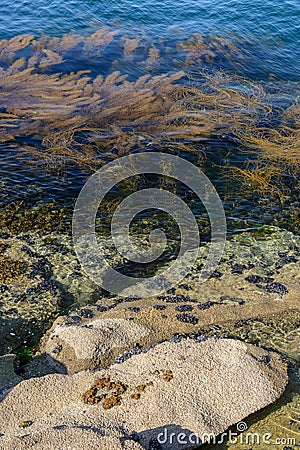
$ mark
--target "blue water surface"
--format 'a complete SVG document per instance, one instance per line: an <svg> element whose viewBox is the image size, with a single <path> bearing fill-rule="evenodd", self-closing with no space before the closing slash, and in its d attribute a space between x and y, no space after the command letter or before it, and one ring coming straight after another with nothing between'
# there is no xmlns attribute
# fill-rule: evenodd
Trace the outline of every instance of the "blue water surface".
<svg viewBox="0 0 300 450"><path fill-rule="evenodd" d="M154 40L163 36L171 41L187 38L193 33L199 33L207 36L215 34L243 44L244 51L250 53L249 68L254 78L263 78L271 75L284 80L300 80L300 0L176 0L147 0L143 1L123 0L102 1L98 0L14 0L2 0L0 7L0 38L8 38L23 33L39 35L45 33L58 36L71 30L82 33L92 31L100 26L108 25L131 32L133 35L146 34Z"/></svg>

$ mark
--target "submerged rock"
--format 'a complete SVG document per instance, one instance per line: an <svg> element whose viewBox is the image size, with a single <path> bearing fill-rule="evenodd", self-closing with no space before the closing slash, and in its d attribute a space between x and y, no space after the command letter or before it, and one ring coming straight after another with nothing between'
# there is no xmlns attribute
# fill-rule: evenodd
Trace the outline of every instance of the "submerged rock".
<svg viewBox="0 0 300 450"><path fill-rule="evenodd" d="M0 334L4 336L0 343L0 354L15 353L23 346L29 347L35 345L44 332L58 315L73 309L74 318L85 323L91 319L129 319L141 326L152 329L152 338L147 341L146 346L171 338L174 333L189 333L201 328L230 321L261 317L288 310L299 309L299 237L288 232L273 228L266 234L257 236L253 233L246 232L237 234L228 239L223 257L215 274L199 288L199 271L209 249L205 244L199 248L199 260L184 281L171 289L166 294L155 298L146 297L140 301L132 297L125 298L112 297L89 279L80 265L73 248L71 236L60 232L50 232L42 236L34 232L13 236L8 233L2 233L0 239L0 255L2 271L0 282ZM98 241L103 254L112 267L120 267L125 263L123 257L114 248L110 239L103 238ZM136 243L145 244L147 239L138 237ZM96 304L96 309L86 306Z"/></svg>
<svg viewBox="0 0 300 450"><path fill-rule="evenodd" d="M34 243L25 235L21 237L14 237L6 234L4 239L0 237L0 333L2 337L0 341L0 354L4 354L17 351L20 347L33 345L42 335L43 331L55 318L59 314L62 302L62 291L51 278L52 272L51 264L47 258L35 249Z"/></svg>
<svg viewBox="0 0 300 450"><path fill-rule="evenodd" d="M270 404L280 397L287 383L287 368L279 356L237 340L213 338L200 342L185 338L179 342L164 342L119 364L114 364L108 369L95 372L83 371L73 375L54 374L21 382L4 399L0 407L0 449L21 450L31 447L43 450L58 448L58 444L71 449L92 448L103 449L125 448L158 448L169 450L194 448L205 441L205 434L217 435L254 412ZM31 425L25 429L19 426L22 421L30 421ZM89 402L91 395L99 400ZM106 409L108 401L112 407Z"/></svg>

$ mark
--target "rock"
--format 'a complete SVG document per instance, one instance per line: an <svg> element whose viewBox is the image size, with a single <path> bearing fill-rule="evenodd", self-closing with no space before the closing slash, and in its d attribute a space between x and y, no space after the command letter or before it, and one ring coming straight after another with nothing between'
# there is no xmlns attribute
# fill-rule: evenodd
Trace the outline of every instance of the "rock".
<svg viewBox="0 0 300 450"><path fill-rule="evenodd" d="M47 430L48 431L37 432L35 436L27 434L23 437L21 443L19 437L15 437L5 440L5 447L2 447L0 441L0 450L20 450L30 448L35 448L41 450L56 450L65 449L80 450L84 449L93 450L137 450L144 449L138 443L129 439L124 441L122 435L118 436L120 437L100 435L105 432L100 428L97 430L91 426L86 428L77 427L65 428L58 427Z"/></svg>
<svg viewBox="0 0 300 450"><path fill-rule="evenodd" d="M103 319L82 321L79 317L79 321L73 320L72 322L69 317L61 323L61 319L55 322L50 332L45 340L45 344L41 346L41 351L49 354L54 362L58 362L65 367L70 374L80 370L91 369L107 366L108 362L112 362L115 357L126 350L133 347L135 343L147 336L150 332L146 327L136 324L131 321L124 319Z"/></svg>
<svg viewBox="0 0 300 450"><path fill-rule="evenodd" d="M31 346L41 337L44 331L59 313L63 299L62 292L54 282L50 279L52 274L51 265L48 259L35 250L34 246L28 243L26 236L16 237L8 235L0 239L0 335L5 337L0 340L0 355L16 352L23 346Z"/></svg>
<svg viewBox="0 0 300 450"><path fill-rule="evenodd" d="M54 373L67 374L67 370L64 364L60 363L60 362L53 358L47 353L39 353L25 365L23 366L23 370L22 374L25 379L28 379L34 377L39 377Z"/></svg>
<svg viewBox="0 0 300 450"><path fill-rule="evenodd" d="M24 450L32 446L38 450L60 448L63 442L65 448L118 449L125 439L127 448L158 448L169 450L196 448L204 433L217 435L254 412L270 404L280 397L287 383L287 368L278 355L233 339L211 339L200 342L190 339L184 339L177 343L169 341L162 343L123 362L97 372L84 371L71 375L55 374L23 381L14 388L2 401L0 409L0 450ZM23 429L19 424L27 420L31 425ZM142 447L131 440L137 440ZM182 444L178 439L187 443Z"/></svg>
<svg viewBox="0 0 300 450"><path fill-rule="evenodd" d="M146 346L171 338L174 333L191 333L218 324L255 318L263 318L289 311L297 310L299 305L299 259L300 237L291 233L271 226L259 232L255 231L238 233L228 239L223 257L213 276L199 287L199 271L208 255L209 245L202 245L199 249L199 258L187 278L159 298L127 299L108 296L87 276L80 264L74 251L72 239L67 233L52 232L41 235L33 231L15 236L8 233L0 233L0 265L3 269L0 278L0 334L6 337L0 341L0 354L15 353L23 346L31 347L36 343L55 318L64 311L74 309L81 305L81 310L75 312L79 320L116 318L123 319L132 319L136 324L152 329L152 338L147 341ZM109 238L98 241L101 251L111 266L117 268L125 264L124 258L116 249L113 240ZM190 312L175 310L180 307L192 308L191 317L183 316L176 318L176 314ZM148 245L146 236L136 238L136 244ZM167 307L165 311L156 309L158 304ZM97 304L98 311L93 311L92 304Z"/></svg>
<svg viewBox="0 0 300 450"><path fill-rule="evenodd" d="M20 382L23 379L15 373L14 367L14 363L16 355L12 354L7 354L9 355L0 356L0 398L5 392L5 391L10 389Z"/></svg>

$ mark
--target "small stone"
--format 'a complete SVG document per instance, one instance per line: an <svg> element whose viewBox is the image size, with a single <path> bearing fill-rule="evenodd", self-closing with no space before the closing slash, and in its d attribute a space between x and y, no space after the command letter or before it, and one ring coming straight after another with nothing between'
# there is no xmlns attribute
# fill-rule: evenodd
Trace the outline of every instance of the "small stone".
<svg viewBox="0 0 300 450"><path fill-rule="evenodd" d="M247 267L243 264L234 264L232 267L232 274L243 274L244 271Z"/></svg>
<svg viewBox="0 0 300 450"><path fill-rule="evenodd" d="M139 385L135 387L137 388L136 389L141 392L144 392L146 388L146 385Z"/></svg>
<svg viewBox="0 0 300 450"><path fill-rule="evenodd" d="M110 396L112 397L105 398L102 403L103 410L104 409L110 409L121 404L121 400L119 396L116 394L114 393Z"/></svg>
<svg viewBox="0 0 300 450"><path fill-rule="evenodd" d="M33 421L29 420L23 420L25 421L21 421L19 425L19 427L24 428L26 428L32 425L33 423Z"/></svg>
<svg viewBox="0 0 300 450"><path fill-rule="evenodd" d="M277 270L281 268L286 264L295 263L297 262L297 258L294 256L284 256L275 263L275 267Z"/></svg>
<svg viewBox="0 0 300 450"><path fill-rule="evenodd" d="M97 306L97 310L100 312L104 312L110 309L108 306L98 305Z"/></svg>
<svg viewBox="0 0 300 450"><path fill-rule="evenodd" d="M178 287L182 289L189 290L193 289L192 288L191 286L185 283L183 283L178 286Z"/></svg>
<svg viewBox="0 0 300 450"><path fill-rule="evenodd" d="M215 270L211 276L213 278L217 278L217 279L222 277L223 275L223 273L219 272L221 271Z"/></svg>
<svg viewBox="0 0 300 450"><path fill-rule="evenodd" d="M228 296L229 295L223 295L225 296L221 296L220 299L221 302L228 302L239 303L237 304L241 305L245 304L245 300L241 298Z"/></svg>
<svg viewBox="0 0 300 450"><path fill-rule="evenodd" d="M156 310L164 310L168 307L166 305L162 305L158 304L153 306Z"/></svg>
<svg viewBox="0 0 300 450"><path fill-rule="evenodd" d="M269 354L265 355L263 355L258 357L257 359L259 362L263 362L264 364L268 364L271 360L271 358Z"/></svg>
<svg viewBox="0 0 300 450"><path fill-rule="evenodd" d="M173 378L173 372L170 370L166 370L163 375L163 377L162 375L163 380L168 382L172 380Z"/></svg>
<svg viewBox="0 0 300 450"><path fill-rule="evenodd" d="M9 290L7 289L9 289L7 285L3 284L1 284L0 287L0 293L4 293L4 292Z"/></svg>
<svg viewBox="0 0 300 450"><path fill-rule="evenodd" d="M131 394L130 398L137 400L140 399L141 395L140 393L134 393L132 394Z"/></svg>
<svg viewBox="0 0 300 450"><path fill-rule="evenodd" d="M57 345L52 351L52 353L57 354L59 354L60 353L62 349L62 345Z"/></svg>
<svg viewBox="0 0 300 450"><path fill-rule="evenodd" d="M80 324L81 320L82 319L78 316L74 315L70 316L68 316L65 321L65 325L68 326L79 324Z"/></svg>
<svg viewBox="0 0 300 450"><path fill-rule="evenodd" d="M182 295L172 295L174 296L168 295L169 296L160 295L162 296L158 296L157 299L160 300L170 303L177 303L192 302L196 300L192 300L190 297Z"/></svg>
<svg viewBox="0 0 300 450"><path fill-rule="evenodd" d="M138 307L128 307L128 310L134 312L134 313L138 313L140 310L140 308Z"/></svg>
<svg viewBox="0 0 300 450"><path fill-rule="evenodd" d="M171 288L165 292L167 292L167 294L175 294L176 293L176 289L173 287L174 288Z"/></svg>

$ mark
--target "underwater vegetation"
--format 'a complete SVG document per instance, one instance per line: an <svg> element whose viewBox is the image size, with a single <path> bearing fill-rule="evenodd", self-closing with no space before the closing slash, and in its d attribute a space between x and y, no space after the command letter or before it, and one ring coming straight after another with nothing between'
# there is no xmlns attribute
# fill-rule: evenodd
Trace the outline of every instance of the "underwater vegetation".
<svg viewBox="0 0 300 450"><path fill-rule="evenodd" d="M234 168L231 173L255 189L273 191L275 186L281 187L281 175L287 173L296 178L299 174L300 144L300 129L299 84L270 81L259 83L235 74L234 65L242 64L243 56L241 49L228 40L215 36L206 39L197 34L187 41L178 43L177 54L164 46L159 47L144 36L134 39L107 28L101 28L88 37L72 33L59 37L22 35L0 42L0 141L30 155L30 162L53 167L75 164L94 171L105 163L131 152L151 149L175 152L197 152L201 157L206 141L215 140L237 144L251 155L255 155L255 163L243 168ZM223 62L217 71L215 61Z"/></svg>

